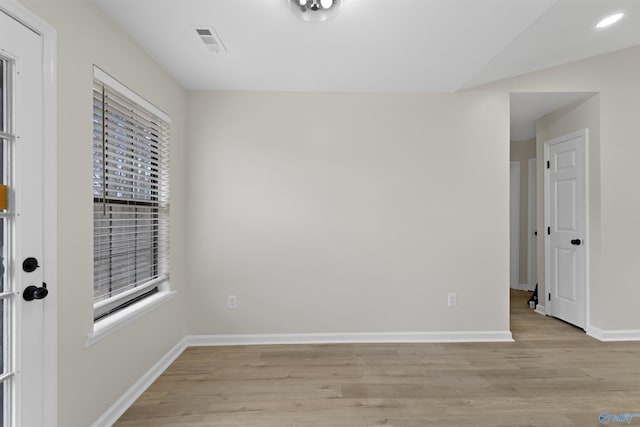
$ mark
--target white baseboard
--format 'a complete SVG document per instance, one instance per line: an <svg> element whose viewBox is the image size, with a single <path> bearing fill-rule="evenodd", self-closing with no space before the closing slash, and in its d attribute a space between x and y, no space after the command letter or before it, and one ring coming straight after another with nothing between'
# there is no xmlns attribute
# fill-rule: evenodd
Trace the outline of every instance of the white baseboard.
<svg viewBox="0 0 640 427"><path fill-rule="evenodd" d="M513 342L511 331L453 331L451 332L402 332L380 333L319 333L297 334L257 334L235 335L195 335L186 337L186 346L219 346L242 345L308 344L368 343L433 343L456 342Z"/></svg>
<svg viewBox="0 0 640 427"><path fill-rule="evenodd" d="M92 427L105 427L112 426L135 401L169 366L187 347L186 337L182 339L151 368L122 395L105 413L92 424Z"/></svg>
<svg viewBox="0 0 640 427"><path fill-rule="evenodd" d="M588 326L586 332L588 335L594 338L604 342L623 341L640 341L640 330L603 330L592 326Z"/></svg>
<svg viewBox="0 0 640 427"><path fill-rule="evenodd" d="M546 307L539 304L537 304L536 307L535 311L540 314L542 315L546 315Z"/></svg>

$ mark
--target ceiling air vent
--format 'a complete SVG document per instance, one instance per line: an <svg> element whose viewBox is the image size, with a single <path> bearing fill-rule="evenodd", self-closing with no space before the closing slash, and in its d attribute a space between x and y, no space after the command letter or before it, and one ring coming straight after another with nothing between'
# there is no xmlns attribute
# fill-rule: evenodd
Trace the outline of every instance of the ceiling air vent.
<svg viewBox="0 0 640 427"><path fill-rule="evenodd" d="M200 39L207 49L215 53L225 53L226 49L224 45L215 31L213 27L209 26L194 26L193 28Z"/></svg>

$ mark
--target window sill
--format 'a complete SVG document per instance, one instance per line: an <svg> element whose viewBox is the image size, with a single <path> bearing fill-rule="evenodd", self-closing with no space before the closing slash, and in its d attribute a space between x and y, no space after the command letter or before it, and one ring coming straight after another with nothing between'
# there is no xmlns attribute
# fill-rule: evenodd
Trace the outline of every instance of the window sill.
<svg viewBox="0 0 640 427"><path fill-rule="evenodd" d="M157 307L171 300L175 295L177 291L161 291L156 294L149 297L131 306L106 317L94 323L94 330L87 337L85 343L85 347L89 347L101 340L107 336L147 313Z"/></svg>

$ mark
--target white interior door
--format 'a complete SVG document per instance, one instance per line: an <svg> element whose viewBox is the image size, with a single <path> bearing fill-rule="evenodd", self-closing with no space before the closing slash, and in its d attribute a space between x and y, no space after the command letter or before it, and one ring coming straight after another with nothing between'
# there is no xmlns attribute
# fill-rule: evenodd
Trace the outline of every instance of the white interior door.
<svg viewBox="0 0 640 427"><path fill-rule="evenodd" d="M520 161L511 161L510 164L510 287L516 289L520 289L519 270L519 265L520 257L519 253L520 237L519 238L520 230Z"/></svg>
<svg viewBox="0 0 640 427"><path fill-rule="evenodd" d="M586 131L580 131L545 143L545 157L547 161L546 178L547 233L546 237L547 247L546 255L548 294L548 305L552 315L582 328L585 328L586 298L586 141L587 136Z"/></svg>
<svg viewBox="0 0 640 427"><path fill-rule="evenodd" d="M44 223L43 208L44 188L43 170L44 166L43 77L43 42L41 36L0 10L0 57L2 81L1 85L0 142L2 146L1 177L8 194L7 204L0 209L2 257L2 286L0 297L2 312L2 373L0 377L2 384L2 426L34 426L55 425L56 420L44 420L44 339L44 313L48 291L43 283L47 268L44 256Z"/></svg>

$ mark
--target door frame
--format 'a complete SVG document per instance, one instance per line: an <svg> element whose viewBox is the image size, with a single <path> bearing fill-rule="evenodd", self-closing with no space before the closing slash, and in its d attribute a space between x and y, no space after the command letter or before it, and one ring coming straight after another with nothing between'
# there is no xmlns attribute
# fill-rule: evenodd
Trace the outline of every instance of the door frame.
<svg viewBox="0 0 640 427"><path fill-rule="evenodd" d="M584 306L585 319L584 330L590 329L590 274L589 261L590 257L589 218L589 196L590 192L589 185L589 130L585 128L544 142L544 165L549 159L549 152L550 146L572 139L579 137L583 137L584 145L585 160L584 171L585 197L585 226L583 244L585 252L584 281L584 293L585 297ZM551 315L553 301L549 300L550 291L550 238L546 230L550 225L550 211L549 169L544 167L544 248L544 267L545 289L545 309L546 315Z"/></svg>
<svg viewBox="0 0 640 427"><path fill-rule="evenodd" d="M527 281L529 290L533 291L538 280L537 277L537 203L537 157L528 159L528 177L527 188L528 192L527 213L527 229L528 233L527 246L528 250L527 257Z"/></svg>
<svg viewBox="0 0 640 427"><path fill-rule="evenodd" d="M58 287L57 240L57 69L56 32L54 28L15 0L0 0L0 10L9 15L41 36L43 46L43 97L42 101L43 121L44 171L43 169L44 189L43 201L46 208L43 213L44 231L44 239L43 256L46 261L45 276L49 291L44 310L44 352L47 356L43 360L44 371L43 386L44 401L43 414L48 426L56 427L58 422L57 375L57 291Z"/></svg>
<svg viewBox="0 0 640 427"><path fill-rule="evenodd" d="M509 263L510 267L509 278L509 285L511 289L520 289L520 214L520 202L521 162L516 160L510 160L510 219L509 226L510 258Z"/></svg>

